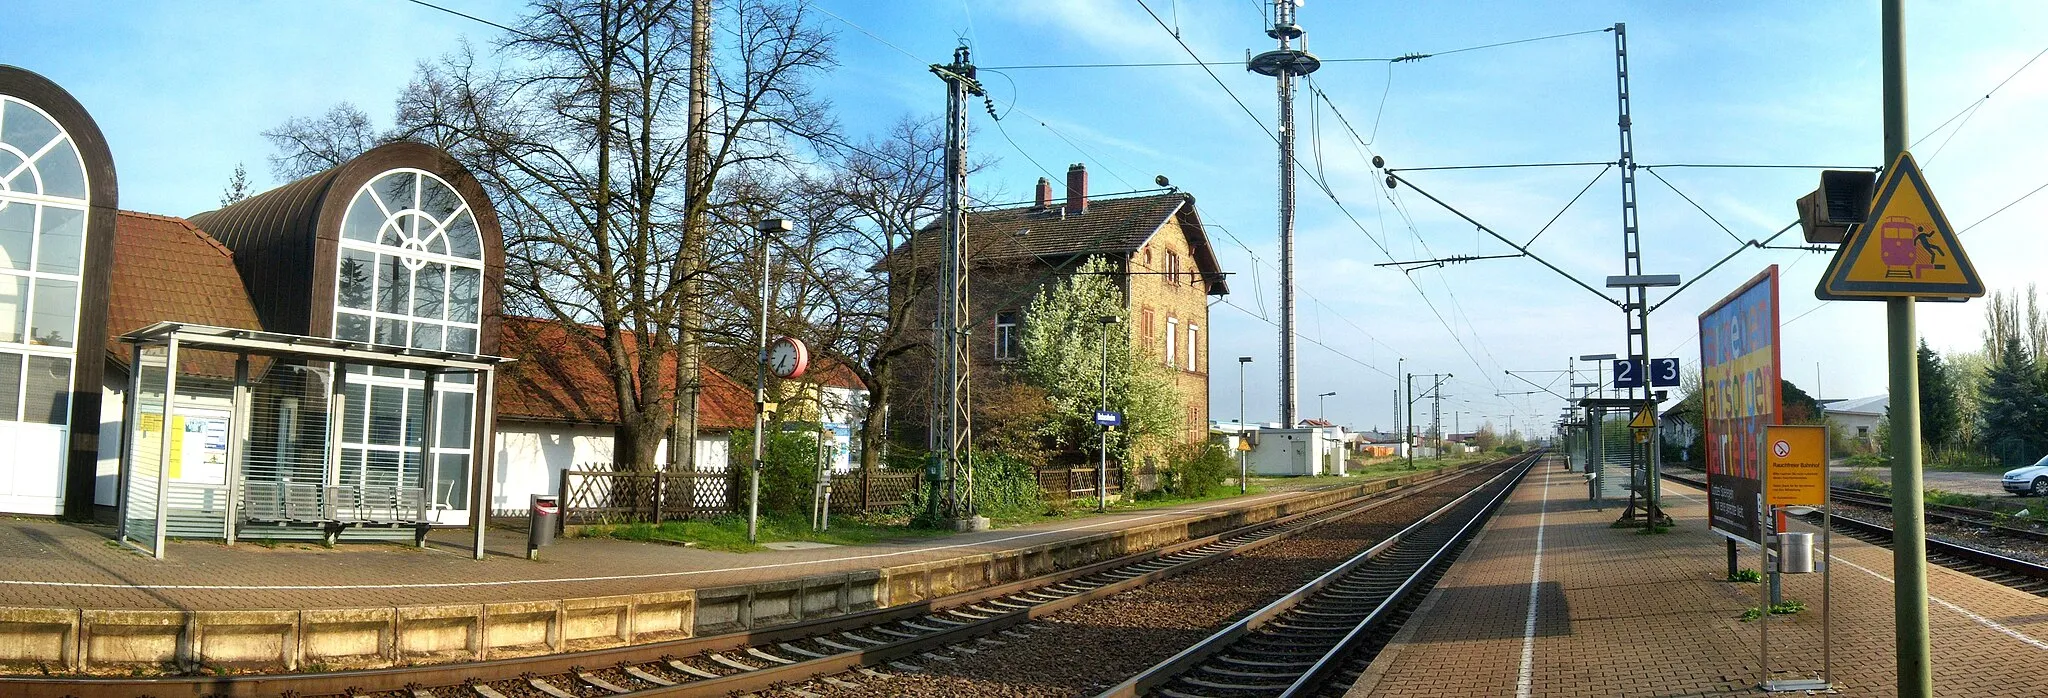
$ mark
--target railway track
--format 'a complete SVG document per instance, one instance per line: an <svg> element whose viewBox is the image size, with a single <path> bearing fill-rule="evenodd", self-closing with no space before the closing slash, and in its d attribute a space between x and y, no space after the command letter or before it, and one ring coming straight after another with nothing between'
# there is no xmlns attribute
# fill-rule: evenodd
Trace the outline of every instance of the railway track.
<svg viewBox="0 0 2048 698"><path fill-rule="evenodd" d="M2048 566L1953 542L1928 537L1925 542L1929 561L1951 569L2009 586L2040 596L2048 597ZM1838 529L1858 539L1891 549L1894 532L1890 527L1838 514L1832 519ZM1857 506L1890 511L1890 499L1835 487L1831 493L1839 500L1848 501ZM1928 507L1928 521L1956 522L2018 531L2025 530L1966 520L1954 512L1938 513L1935 505ZM1702 480L1666 474L1665 478L1705 490L1707 484ZM1819 514L1800 517L1810 523L1819 522Z"/></svg>
<svg viewBox="0 0 2048 698"><path fill-rule="evenodd" d="M0 677L0 695L105 698L196 696L345 696L349 698L589 698L595 696L726 696L781 688L816 679L835 685L885 677L891 663L907 670L909 661L944 660L937 652L972 653L1003 644L1000 638L1035 619L1185 572L1402 499L1408 495L1504 472L1526 459L1510 459L1458 474L1448 475L1160 549L1057 573L900 607L879 609L782 627L645 645L525 658L362 671L281 675L141 678Z"/></svg>
<svg viewBox="0 0 2048 698"><path fill-rule="evenodd" d="M1355 679L1360 650L1383 641L1407 614L1402 604L1437 578L1541 455L1519 460L1516 468L1448 503L1385 540L1272 603L1104 693L1099 698L1120 698L1151 695L1173 698L1205 698L1215 696L1307 696L1344 688L1332 680L1347 674Z"/></svg>

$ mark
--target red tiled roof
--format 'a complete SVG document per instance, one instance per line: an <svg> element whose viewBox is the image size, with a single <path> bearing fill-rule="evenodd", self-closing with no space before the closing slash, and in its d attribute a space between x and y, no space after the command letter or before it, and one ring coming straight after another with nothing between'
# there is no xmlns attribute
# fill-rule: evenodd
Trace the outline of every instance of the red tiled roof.
<svg viewBox="0 0 2048 698"><path fill-rule="evenodd" d="M593 336L597 328L572 329L554 321L508 316L502 324L500 354L518 360L500 370L497 406L499 417L510 420L611 425L619 423L619 407L608 377L608 360ZM702 368L703 389L699 399L700 430L728 430L752 428L753 393L707 365ZM673 353L663 361L661 390L672 390L675 363Z"/></svg>
<svg viewBox="0 0 2048 698"><path fill-rule="evenodd" d="M1008 260L1100 254L1128 254L1142 248L1173 217L1179 215L1195 253L1195 262L1219 295L1226 292L1225 281L1194 208L1194 197L1182 191L1138 196L1088 199L1085 211L1077 214L1063 213L1063 199L1044 209L1034 206L972 211L968 212L966 244L970 263L979 265ZM933 265L941 253L941 228L934 222L897 247L878 267L913 258L918 266Z"/></svg>
<svg viewBox="0 0 2048 698"><path fill-rule="evenodd" d="M160 321L177 321L232 328L263 329L252 301L235 266L232 253L217 240L184 219L129 211L117 212L113 264L107 326L109 356L125 365L130 348L117 340L121 335ZM233 377L233 356L207 351L185 369L213 377Z"/></svg>

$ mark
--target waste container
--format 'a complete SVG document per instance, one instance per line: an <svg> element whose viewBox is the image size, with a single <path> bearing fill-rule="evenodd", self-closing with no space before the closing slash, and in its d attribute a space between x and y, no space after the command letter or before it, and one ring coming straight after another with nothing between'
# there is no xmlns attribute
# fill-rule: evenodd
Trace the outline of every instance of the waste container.
<svg viewBox="0 0 2048 698"><path fill-rule="evenodd" d="M1778 547L1779 571L1786 574L1798 574L1815 572L1814 547L1814 534L1810 532L1782 532L1777 534Z"/></svg>
<svg viewBox="0 0 2048 698"><path fill-rule="evenodd" d="M527 554L528 559L537 559L538 549L552 543L556 531L560 524L561 515L558 496L549 494L537 494L531 496L529 515L529 536Z"/></svg>

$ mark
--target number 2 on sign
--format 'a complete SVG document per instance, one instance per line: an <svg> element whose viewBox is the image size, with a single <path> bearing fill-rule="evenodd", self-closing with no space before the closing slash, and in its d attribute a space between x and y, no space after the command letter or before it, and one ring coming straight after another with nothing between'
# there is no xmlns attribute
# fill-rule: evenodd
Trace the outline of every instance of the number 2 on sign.
<svg viewBox="0 0 2048 698"><path fill-rule="evenodd" d="M1643 386L1642 365L1638 362L1631 359L1615 360L1613 365L1614 377L1613 383L1616 388L1638 388Z"/></svg>

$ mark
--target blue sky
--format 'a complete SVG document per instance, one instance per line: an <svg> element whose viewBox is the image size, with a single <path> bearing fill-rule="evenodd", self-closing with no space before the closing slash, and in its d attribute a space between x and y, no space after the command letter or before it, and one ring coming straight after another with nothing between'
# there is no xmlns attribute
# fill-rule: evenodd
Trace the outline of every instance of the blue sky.
<svg viewBox="0 0 2048 698"><path fill-rule="evenodd" d="M1314 79L1336 110L1300 100L1299 150L1361 225L1304 179L1298 225L1302 413L1316 415L1316 394L1331 391L1329 417L1355 426L1392 428L1397 357L1410 372L1451 372L1444 422L1548 423L1560 402L1547 395L1495 395L1533 390L1502 371L1563 369L1568 356L1623 350L1620 312L1528 259L1481 261L1404 274L1372 265L1397 258L1509 252L1409 189L1385 195L1366 151L1335 118L1340 112L1393 167L1606 160L1617 157L1612 35L1597 33L1401 62L1330 62ZM183 216L212 208L237 161L271 187L262 130L346 99L388 124L392 100L417 65L468 41L488 44L496 29L399 0L270 3L18 1L0 44L0 61L38 71L67 87L93 112L114 148L125 208ZM1312 51L1328 59L1390 57L1628 24L1637 162L1880 165L1877 11L1872 2L1732 3L1576 2L1365 3L1312 0L1298 10ZM973 152L995 161L972 185L990 200L1022 199L1036 178L1085 161L1097 193L1147 187L1159 173L1196 196L1235 293L1211 311L1216 418L1235 418L1237 381L1230 357L1256 357L1247 385L1251 420L1274 418L1275 318L1275 148L1268 135L1199 67L986 71L1002 123L975 111ZM1187 55L1135 0L878 2L819 1L823 26L837 33L838 68L819 85L847 135L876 134L904 115L930 116L943 107L941 84L925 70L967 39L979 65L1187 61ZM1696 314L1772 262L1784 268L1785 376L1824 397L1855 397L1884 391L1881 303L1818 303L1810 292L1826 258L1797 251L1747 251L1660 309L1651 326L1654 353L1697 360ZM2020 1L1908 2L1909 102L1914 139L1930 134L2048 46L2048 7ZM1915 150L1953 223L1967 227L2047 181L2048 141L2038 134L2048 107L2048 59L2040 60ZM1508 237L1527 240L1601 169L1595 167L1411 173L1417 184ZM1814 187L1813 171L1667 169L1658 172L1742 239L1765 237L1793 219L1792 201ZM1655 177L1639 178L1646 271L1695 277L1738 243ZM1534 244L1533 251L1591 284L1620 271L1619 180L1610 172ZM1961 238L1991 288L2018 288L2041 278L2048 193L2021 202ZM1229 61L1269 47L1258 2L1145 0L1206 61ZM1978 347L1983 303L1922 306L1921 334L1942 350ZM1213 70L1268 128L1276 121L1272 81L1227 64ZM520 3L446 0L443 5L504 23L520 15Z"/></svg>

